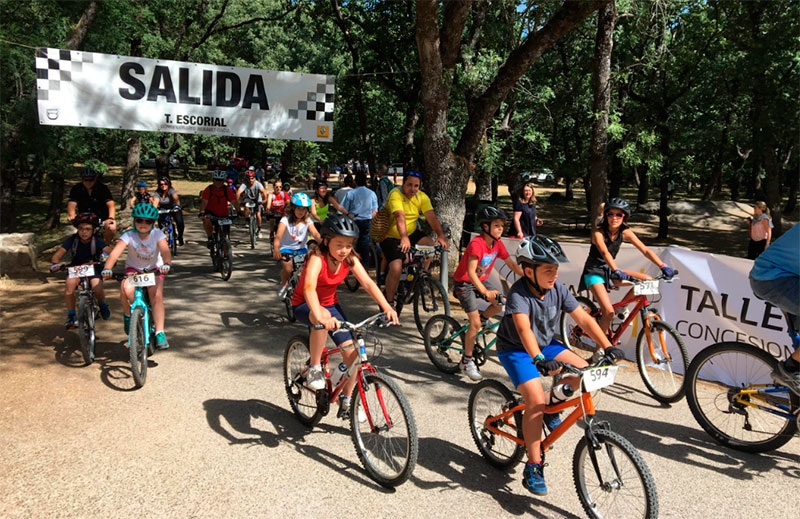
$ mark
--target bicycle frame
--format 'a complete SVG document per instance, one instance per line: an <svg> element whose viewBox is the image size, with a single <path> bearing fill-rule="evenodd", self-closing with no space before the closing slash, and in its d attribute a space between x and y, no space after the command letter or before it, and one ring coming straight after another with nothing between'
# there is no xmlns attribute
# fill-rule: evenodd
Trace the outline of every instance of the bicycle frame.
<svg viewBox="0 0 800 519"><path fill-rule="evenodd" d="M419 283L423 276L431 276L430 272L424 267L424 263L428 258L433 256L439 252L440 248L435 248L431 251L421 251L415 247L412 247L404 261L397 292L404 305L412 302L414 294L417 292Z"/></svg>
<svg viewBox="0 0 800 519"><path fill-rule="evenodd" d="M772 403L771 405L755 403L748 399L750 397L759 399L766 403L771 393L779 393L784 394L792 391L788 388L780 385L774 384L753 384L738 390L732 400L735 403L744 406L755 408L789 420L794 420L798 417L791 413L791 408L783 404Z"/></svg>
<svg viewBox="0 0 800 519"><path fill-rule="evenodd" d="M144 323L144 328L145 332L144 336L145 340L145 347L149 347L150 339L150 329L151 313L144 287L135 287L134 295L134 299L130 307L132 315L135 308L140 307L143 309ZM131 337L132 333L128 338L128 346L132 348Z"/></svg>

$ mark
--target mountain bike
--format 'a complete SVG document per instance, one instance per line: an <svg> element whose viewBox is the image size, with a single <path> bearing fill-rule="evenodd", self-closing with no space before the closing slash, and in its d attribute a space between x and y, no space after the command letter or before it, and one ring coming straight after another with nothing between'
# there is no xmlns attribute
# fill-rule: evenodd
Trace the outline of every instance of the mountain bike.
<svg viewBox="0 0 800 519"><path fill-rule="evenodd" d="M287 316L290 322L295 322L296 318L294 313L294 309L292 305L292 300L293 294L297 287L307 254L307 251L299 252L289 253L282 253L282 261L287 262L292 261L292 273L288 281L287 289L283 297L283 302L287 312Z"/></svg>
<svg viewBox="0 0 800 519"><path fill-rule="evenodd" d="M180 206L176 206L171 209L159 209L159 213L160 217L159 222L159 226L167 237L169 248L173 257L177 256L177 252L178 234L177 227L172 216L173 213L181 209Z"/></svg>
<svg viewBox="0 0 800 519"><path fill-rule="evenodd" d="M408 479L415 468L419 447L416 426L409 402L395 382L385 374L378 372L368 361L365 337L369 335L375 351L381 352L382 345L370 328L387 325L384 314L376 314L356 324L340 320L340 331L350 331L354 338L353 344L343 349L358 349L358 356L336 384L332 383L328 362L331 357L341 353L342 348L323 349L322 364L326 374L326 388L316 391L305 386L310 358L308 335L297 335L288 342L284 357L284 381L289 402L293 412L302 424L313 428L330 410L330 405L337 401L347 381L356 376L356 384L351 404L350 421L352 440L358 456L369 477L384 487L395 487Z"/></svg>
<svg viewBox="0 0 800 519"><path fill-rule="evenodd" d="M686 386L687 402L693 415L701 427L716 441L722 445L745 452L754 453L768 452L780 448L797 435L800 425L800 397L788 388L773 381L770 375L779 361L769 353L753 345L737 342L721 342L703 349L692 360L686 374ZM795 350L800 346L800 342L792 335L792 343Z"/></svg>
<svg viewBox="0 0 800 519"><path fill-rule="evenodd" d="M260 211L260 206L255 202L251 200L247 200L244 205L249 209L248 226L248 232L251 249L254 249L258 238L258 223L256 211Z"/></svg>
<svg viewBox="0 0 800 519"><path fill-rule="evenodd" d="M131 316L128 343L131 367L136 388L140 388L144 386L146 380L148 364L148 357L154 353L156 341L155 334L155 325L149 299L148 287L156 285L156 276L159 270L132 274L114 274L113 278L121 283L127 276L130 285L135 288L133 301L131 305Z"/></svg>
<svg viewBox="0 0 800 519"><path fill-rule="evenodd" d="M374 278L379 286L382 284L380 277L380 265L382 254L379 246L371 236L369 239L369 257L365 259L361 258L362 264L367 272L374 272L375 274ZM345 279L344 283L351 292L357 291L360 285L358 281L352 273L351 271Z"/></svg>
<svg viewBox="0 0 800 519"><path fill-rule="evenodd" d="M82 356L86 366L90 365L94 361L95 355L96 335L95 324L99 308L94 292L91 286L91 280L95 273L95 269L100 263L93 262L75 266L60 265L59 270L67 270L69 279L78 279L76 311L78 332Z"/></svg>
<svg viewBox="0 0 800 519"><path fill-rule="evenodd" d="M207 216L211 221L213 225L212 242L212 247L210 253L214 270L220 272L222 279L226 281L230 279L232 268L232 260L233 250L230 238L230 227L233 221L229 218L222 218L214 216Z"/></svg>
<svg viewBox="0 0 800 519"><path fill-rule="evenodd" d="M280 220L284 215L279 213L266 213L263 221L265 226L268 223L270 227L268 245L268 254L271 255L274 253L274 242L275 234L277 230Z"/></svg>
<svg viewBox="0 0 800 519"><path fill-rule="evenodd" d="M647 389L656 400L663 403L675 403L684 397L684 375L673 372L673 365L678 366L681 373L685 374L689 364L689 356L682 338L672 325L662 320L656 309L652 307L647 295L661 295L658 287L660 279L671 282L660 275L653 279L632 281L633 295L613 304L615 314L621 313L624 318L616 324L612 323L609 338L613 345L619 344L621 338L634 319L639 315L642 328L638 335L636 343L636 361L640 375ZM584 358L590 358L595 350L595 344L575 322L568 313L563 312L560 318L561 341ZM597 305L587 297L575 296L579 304L594 318L599 321L601 312ZM627 309L629 304L634 304L633 309Z"/></svg>
<svg viewBox="0 0 800 519"><path fill-rule="evenodd" d="M450 315L450 307L449 298L440 281L433 276L424 266L425 262L430 258L441 254L442 249L440 245L431 246L417 245L410 249L404 262L395 298L398 316L405 305L413 304L414 317L417 328L421 335L424 331L424 327L430 318L438 314Z"/></svg>
<svg viewBox="0 0 800 519"><path fill-rule="evenodd" d="M655 519L658 515L658 499L655 481L645 462L634 446L619 434L612 431L608 422L596 420L592 392L613 384L617 369L609 357L605 356L596 363L581 369L563 363L562 373L554 377L553 388L565 376L577 376L581 378L580 393L573 398L545 406L544 413L557 413L575 407L548 435L545 426L541 448L544 462L546 453L567 430L581 421L586 425L583 435L578 442L573 455L573 478L580 501L587 514L593 518L624 517L640 517ZM519 463L526 451L521 424L525 405L520 396L497 380L486 379L475 386L470 394L468 408L470 430L478 450L491 465L504 469Z"/></svg>
<svg viewBox="0 0 800 519"><path fill-rule="evenodd" d="M469 327L469 322L461 325L453 317L441 314L429 319L422 333L426 352L430 360L440 371L450 374L457 374L464 351L465 334ZM497 340L496 332L500 324L500 320L493 322L486 321L477 333L472 356L476 366L482 366L486 363L488 351L494 346ZM498 293L498 301L501 305L505 305L505 298ZM493 338L488 338L486 334L494 334ZM485 300L484 296L478 296Z"/></svg>

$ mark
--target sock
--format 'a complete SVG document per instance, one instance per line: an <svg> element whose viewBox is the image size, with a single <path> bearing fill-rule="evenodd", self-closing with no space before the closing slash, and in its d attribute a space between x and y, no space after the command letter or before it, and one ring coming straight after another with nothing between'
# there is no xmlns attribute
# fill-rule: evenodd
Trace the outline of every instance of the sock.
<svg viewBox="0 0 800 519"><path fill-rule="evenodd" d="M784 365L787 371L792 372L792 373L797 371L800 370L800 363L797 362L794 358L790 357L785 361Z"/></svg>
<svg viewBox="0 0 800 519"><path fill-rule="evenodd" d="M462 363L467 364L468 362L473 360L473 357L464 355L463 357L462 355Z"/></svg>
<svg viewBox="0 0 800 519"><path fill-rule="evenodd" d="M100 307L103 308L107 307L108 305L109 304L105 301L101 301L99 304Z"/></svg>
<svg viewBox="0 0 800 519"><path fill-rule="evenodd" d="M76 315L76 310L72 309L74 310L68 310L68 316L71 317L75 317Z"/></svg>

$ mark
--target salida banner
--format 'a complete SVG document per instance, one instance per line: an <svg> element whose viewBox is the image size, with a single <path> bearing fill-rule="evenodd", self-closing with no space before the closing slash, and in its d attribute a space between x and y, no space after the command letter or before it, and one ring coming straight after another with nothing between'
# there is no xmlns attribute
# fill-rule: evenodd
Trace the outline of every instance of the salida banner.
<svg viewBox="0 0 800 519"><path fill-rule="evenodd" d="M35 56L39 122L44 125L77 126L262 138L285 139L332 142L335 76L263 70L121 56L40 47Z"/></svg>
<svg viewBox="0 0 800 519"><path fill-rule="evenodd" d="M785 359L793 352L782 312L771 304L757 298L750 289L748 275L753 263L751 260L693 251L677 247L650 247L664 262L679 270L679 274L671 283L661 282L659 286L661 295L648 297L664 320L674 326L684 341L691 359L703 348L719 342L744 342L762 349L779 359ZM559 280L567 285L573 293L577 292L580 277L590 246L586 244L560 242L570 262L559 266ZM628 270L640 271L656 277L659 270L631 245L624 243L617 257L617 264ZM635 359L636 340L641 328L638 316L626 332L621 345L628 359ZM494 274L512 284L516 277L502 261L496 261ZM514 256L519 240L503 238L510 255ZM628 290L623 289L610 292L613 302L620 301Z"/></svg>

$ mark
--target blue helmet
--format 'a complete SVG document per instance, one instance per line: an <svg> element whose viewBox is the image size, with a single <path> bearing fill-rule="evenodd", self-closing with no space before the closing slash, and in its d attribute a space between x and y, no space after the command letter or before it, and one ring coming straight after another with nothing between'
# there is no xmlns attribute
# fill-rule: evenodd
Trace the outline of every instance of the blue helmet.
<svg viewBox="0 0 800 519"><path fill-rule="evenodd" d="M303 193L296 193L291 196L290 201L291 204L296 207L301 207L310 208L312 204L310 199L307 194Z"/></svg>

